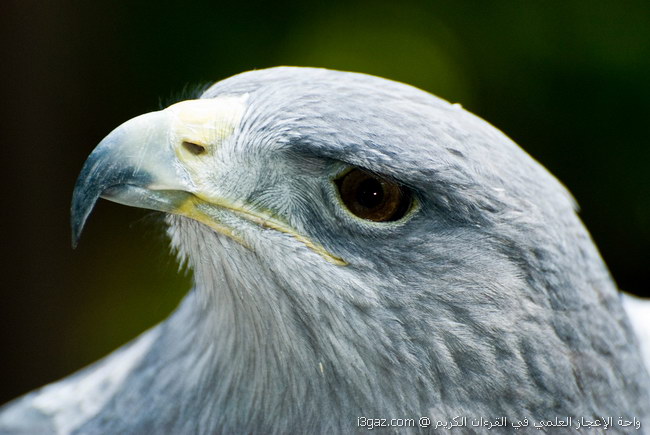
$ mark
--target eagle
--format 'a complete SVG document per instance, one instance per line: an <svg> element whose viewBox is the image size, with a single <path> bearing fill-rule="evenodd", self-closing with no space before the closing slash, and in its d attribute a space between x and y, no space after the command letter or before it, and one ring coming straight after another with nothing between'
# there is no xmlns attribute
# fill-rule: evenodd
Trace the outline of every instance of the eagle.
<svg viewBox="0 0 650 435"><path fill-rule="evenodd" d="M649 340L639 339L650 312L645 304L619 292L589 234L578 217L576 203L563 185L503 133L463 108L408 85L365 74L299 67L279 67L242 73L212 85L201 96L129 120L112 131L90 154L76 182L72 202L72 238L75 245L98 198L163 212L172 251L193 270L193 287L170 317L105 358L71 376L16 399L0 409L0 433L119 434L168 433L345 433L368 430L368 421L388 431L431 431L431 422L502 417L504 421L613 418L650 424ZM624 432L628 429L613 424L611 431ZM507 432L504 424L491 432Z"/></svg>

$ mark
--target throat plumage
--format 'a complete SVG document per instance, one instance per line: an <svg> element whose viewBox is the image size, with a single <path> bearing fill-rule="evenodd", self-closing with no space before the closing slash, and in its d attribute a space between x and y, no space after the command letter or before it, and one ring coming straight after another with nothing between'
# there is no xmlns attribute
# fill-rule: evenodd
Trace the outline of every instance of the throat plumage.
<svg viewBox="0 0 650 435"><path fill-rule="evenodd" d="M398 402L401 412L421 407L415 390L422 385L399 381L397 367L409 368L416 362L405 348L393 348L393 338L400 336L401 325L397 322L390 324L390 329L382 328L379 301L374 296L374 290L350 279L333 280L325 273L313 273L314 268L291 269L305 272L282 275L275 271L280 268L267 261L279 261L272 255L259 256L255 252L187 218L170 216L168 222L172 246L194 272L195 286L193 300L193 317L203 319L196 326L199 330L188 332L195 335L194 342L211 354L212 362L203 368L210 372L203 375L214 384L202 389L212 396L211 407L229 410L224 415L236 416L243 421L257 420L257 427L265 427L271 415L292 415L312 421L320 431L324 427L348 427L347 421L369 410L388 410L390 397L415 397L411 402ZM341 405L325 417L322 409L335 402ZM364 323L354 324L350 321L363 316ZM422 367L412 367L416 373L421 373ZM328 267L336 267L313 256ZM344 412L349 418L334 412ZM192 323L189 319L178 324ZM299 281L289 281L297 276Z"/></svg>
<svg viewBox="0 0 650 435"><path fill-rule="evenodd" d="M324 361L317 361L304 328L295 328L295 314L278 279L271 273L267 273L253 251L197 222L178 216L168 216L168 234L181 262L185 262L193 270L195 286L184 305L174 317L179 317L179 325L193 324L194 330L186 332L194 337L192 342L209 355L202 363L202 375L211 385L200 389L212 397L205 400L215 412L237 417L244 421L257 421L257 427L264 427L272 409L288 407L305 402L309 390L313 390L313 382L305 382L322 374ZM226 427L235 422L224 422ZM190 319L201 319L198 323ZM286 410L293 414L297 410Z"/></svg>

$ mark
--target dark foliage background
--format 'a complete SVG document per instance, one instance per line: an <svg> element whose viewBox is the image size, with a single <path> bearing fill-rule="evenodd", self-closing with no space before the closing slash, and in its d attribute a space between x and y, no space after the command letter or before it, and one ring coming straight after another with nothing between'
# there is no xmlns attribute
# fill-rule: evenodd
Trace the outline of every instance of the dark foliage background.
<svg viewBox="0 0 650 435"><path fill-rule="evenodd" d="M1 77L1 138L2 258L0 274L0 403L28 390L62 377L102 356L166 316L191 285L188 277L177 274L175 260L168 255L159 218L149 213L102 201L94 212L77 251L70 249L69 205L73 183L84 160L94 146L117 125L138 114L157 109L201 83L212 82L245 70L283 64L318 66L371 73L413 84L464 106L502 129L564 182L580 202L582 215L621 289L647 295L648 248L650 244L650 129L650 8L647 2L479 2L460 0L441 2L389 1L271 2L139 2L120 0L105 2L9 0L0 5Z"/></svg>

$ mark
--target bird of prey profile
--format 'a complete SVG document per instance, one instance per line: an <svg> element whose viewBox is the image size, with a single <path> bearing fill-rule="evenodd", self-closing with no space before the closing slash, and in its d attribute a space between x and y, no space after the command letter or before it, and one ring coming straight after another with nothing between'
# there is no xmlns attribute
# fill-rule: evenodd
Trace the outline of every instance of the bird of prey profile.
<svg viewBox="0 0 650 435"><path fill-rule="evenodd" d="M0 433L121 434L310 433L345 433L368 430L363 421L389 425L392 419L508 418L533 420L619 418L650 425L650 381L641 346L624 304L640 305L620 295L590 237L577 216L573 198L557 180L501 132L460 107L410 86L368 75L309 68L282 67L244 73L217 83L195 100L183 101L125 122L106 137L88 157L75 187L72 204L73 239L75 244L97 198L163 212L172 248L194 271L194 287L170 318L94 365L5 405L0 412ZM389 431L431 431L433 427L408 427L380 427ZM627 433L630 428L613 425L608 432ZM491 432L509 432L507 427L495 427Z"/></svg>

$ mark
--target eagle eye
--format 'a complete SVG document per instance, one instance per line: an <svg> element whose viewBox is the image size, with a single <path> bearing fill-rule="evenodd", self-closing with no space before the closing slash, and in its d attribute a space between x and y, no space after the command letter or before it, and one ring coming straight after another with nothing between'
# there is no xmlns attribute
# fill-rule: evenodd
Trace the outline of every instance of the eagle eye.
<svg viewBox="0 0 650 435"><path fill-rule="evenodd" d="M410 208L412 201L411 192L402 186L394 182L357 168L347 172L335 180L341 200L351 213L360 218L377 222L383 222L396 221L403 217Z"/></svg>

